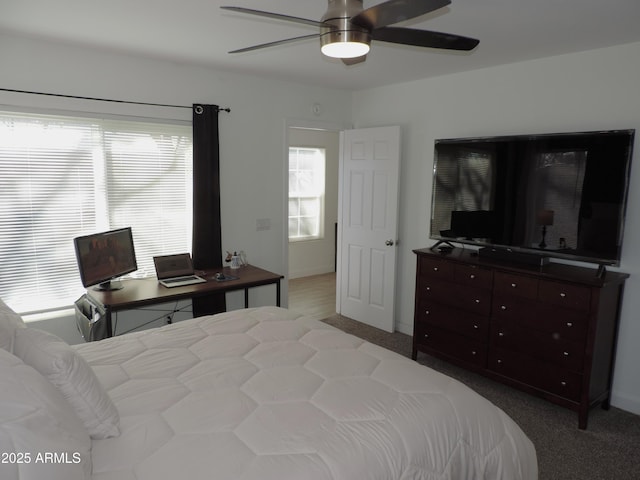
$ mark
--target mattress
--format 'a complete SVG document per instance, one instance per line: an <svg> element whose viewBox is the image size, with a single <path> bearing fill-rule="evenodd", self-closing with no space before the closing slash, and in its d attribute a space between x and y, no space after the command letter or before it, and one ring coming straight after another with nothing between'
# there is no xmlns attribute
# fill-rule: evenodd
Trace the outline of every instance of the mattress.
<svg viewBox="0 0 640 480"><path fill-rule="evenodd" d="M262 307L197 318L159 328L74 347L89 362L120 413L120 436L92 440L93 480L255 479L266 480L303 479L307 480L370 479L390 480L475 479L537 479L536 452L530 440L504 412L459 382L400 355L319 322L278 307Z"/></svg>

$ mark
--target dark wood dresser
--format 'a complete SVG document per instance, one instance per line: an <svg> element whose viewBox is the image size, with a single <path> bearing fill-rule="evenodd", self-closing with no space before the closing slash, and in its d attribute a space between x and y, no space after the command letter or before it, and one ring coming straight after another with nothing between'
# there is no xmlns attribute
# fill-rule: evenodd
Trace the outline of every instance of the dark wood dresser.
<svg viewBox="0 0 640 480"><path fill-rule="evenodd" d="M595 269L555 263L535 267L480 258L473 250L456 249L445 254L427 249L414 250L417 256L414 329L412 357L416 359L419 351L441 358L511 386L521 389L578 412L579 428L586 429L589 409L599 403L604 409L609 407L618 320L626 273L610 272L598 279Z"/></svg>

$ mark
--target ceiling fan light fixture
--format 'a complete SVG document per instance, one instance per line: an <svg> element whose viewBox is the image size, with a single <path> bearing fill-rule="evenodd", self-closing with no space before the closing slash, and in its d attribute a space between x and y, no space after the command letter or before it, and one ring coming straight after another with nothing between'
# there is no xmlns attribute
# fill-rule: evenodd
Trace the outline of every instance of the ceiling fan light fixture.
<svg viewBox="0 0 640 480"><path fill-rule="evenodd" d="M352 30L333 30L321 36L321 52L328 57L337 58L356 58L367 54L370 49L370 36L367 32Z"/></svg>
<svg viewBox="0 0 640 480"><path fill-rule="evenodd" d="M363 8L363 0L327 0L328 9L319 21L270 12L239 7L222 6L222 9L317 27L321 30L319 34L305 35L234 50L228 53L241 53L276 46L310 38L320 37L322 54L329 57L341 59L344 65L354 65L364 62L370 49L370 44L373 39L388 43L420 47L464 51L471 51L478 45L479 40L452 34L390 26L400 22L421 16L444 7L452 0L386 0L366 9Z"/></svg>

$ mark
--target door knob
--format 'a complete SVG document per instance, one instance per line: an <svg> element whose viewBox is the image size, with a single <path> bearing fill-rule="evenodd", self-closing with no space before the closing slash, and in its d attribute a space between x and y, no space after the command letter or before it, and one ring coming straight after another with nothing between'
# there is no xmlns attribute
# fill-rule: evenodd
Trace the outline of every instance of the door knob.
<svg viewBox="0 0 640 480"><path fill-rule="evenodd" d="M385 245L388 246L392 246L394 245L394 241L392 240L387 240L386 242L385 240Z"/></svg>

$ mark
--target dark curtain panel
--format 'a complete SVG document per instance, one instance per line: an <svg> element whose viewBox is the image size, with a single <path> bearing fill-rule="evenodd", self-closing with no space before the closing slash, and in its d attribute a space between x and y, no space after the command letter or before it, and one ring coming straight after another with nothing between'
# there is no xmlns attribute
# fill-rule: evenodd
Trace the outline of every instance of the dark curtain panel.
<svg viewBox="0 0 640 480"><path fill-rule="evenodd" d="M192 253L195 270L222 268L221 224L220 217L220 172L218 118L219 109L218 105L211 105L193 104L193 234ZM225 294L213 294L203 297L193 297L193 315L198 316L226 311Z"/></svg>

